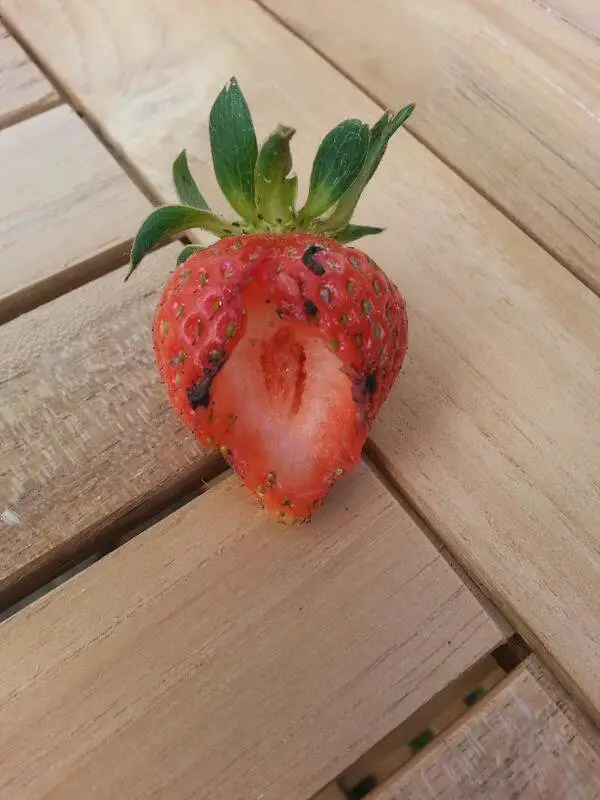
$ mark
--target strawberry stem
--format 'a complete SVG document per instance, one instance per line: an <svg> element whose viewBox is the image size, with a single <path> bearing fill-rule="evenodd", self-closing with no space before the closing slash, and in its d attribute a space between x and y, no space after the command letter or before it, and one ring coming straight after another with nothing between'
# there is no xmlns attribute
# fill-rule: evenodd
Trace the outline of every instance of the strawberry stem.
<svg viewBox="0 0 600 800"><path fill-rule="evenodd" d="M199 228L221 238L258 232L278 232L307 231L334 238L344 244L365 236L380 233L383 228L351 224L351 218L365 188L377 169L391 138L409 119L414 109L414 104L407 105L395 114L387 110L372 127L357 119L345 120L328 132L319 146L313 163L307 199L300 211L296 211L297 179L292 173L290 142L295 129L279 125L259 149L253 122L247 103L236 79L232 78L219 94L210 112L209 128L213 165L220 188L239 219L229 221L211 212L190 171L186 151L182 151L173 164L173 181L181 205L169 205L154 210L140 227L132 247L128 279L144 257L165 237L175 236L193 228ZM193 246L187 246L182 254L184 260L191 254Z"/></svg>

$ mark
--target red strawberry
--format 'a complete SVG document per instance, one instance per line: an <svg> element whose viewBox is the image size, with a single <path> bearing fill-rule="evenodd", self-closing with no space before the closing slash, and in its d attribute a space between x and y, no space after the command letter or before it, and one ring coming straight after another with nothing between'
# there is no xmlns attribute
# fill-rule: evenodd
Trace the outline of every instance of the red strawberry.
<svg viewBox="0 0 600 800"><path fill-rule="evenodd" d="M198 226L222 238L210 247L186 246L162 294L155 316L153 334L157 362L174 409L204 445L217 447L268 511L287 521L310 518L336 480L357 464L371 424L401 368L406 348L407 324L404 300L396 287L369 257L346 243L382 229L350 225L349 220L364 187L377 168L389 139L413 111L410 105L394 116L387 113L371 128L357 120L346 120L327 134L315 158L307 202L300 211L295 211L296 179L289 176L291 129L280 126L258 150L250 112L235 79L220 94L211 111L210 128L213 160L219 184L241 220L229 222L210 213L189 172L185 152L174 163L174 181L183 205L162 207L153 212L140 229L133 246L130 274L159 239Z"/></svg>

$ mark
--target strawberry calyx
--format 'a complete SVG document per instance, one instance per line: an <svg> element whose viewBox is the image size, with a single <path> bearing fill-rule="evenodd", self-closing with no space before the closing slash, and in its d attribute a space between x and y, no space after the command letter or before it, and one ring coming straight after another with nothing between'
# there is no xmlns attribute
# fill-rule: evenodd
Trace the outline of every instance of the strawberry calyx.
<svg viewBox="0 0 600 800"><path fill-rule="evenodd" d="M295 130L280 124L259 147L250 111L236 79L232 78L219 94L210 112L209 129L213 164L218 184L237 218L227 219L212 212L191 174L185 149L173 163L173 180L180 204L158 207L144 221L133 242L127 281L147 253L164 239L197 227L219 238L261 233L289 233L297 231L328 237L345 244L381 232L383 228L352 224L351 219L363 191L375 172L394 133L407 122L414 109L414 104L407 105L395 114L387 110L372 127L358 119L344 120L327 133L317 151L312 168L307 198L301 207L297 209L297 177L293 174L290 144ZM186 245L177 262L182 263L199 249L200 245Z"/></svg>

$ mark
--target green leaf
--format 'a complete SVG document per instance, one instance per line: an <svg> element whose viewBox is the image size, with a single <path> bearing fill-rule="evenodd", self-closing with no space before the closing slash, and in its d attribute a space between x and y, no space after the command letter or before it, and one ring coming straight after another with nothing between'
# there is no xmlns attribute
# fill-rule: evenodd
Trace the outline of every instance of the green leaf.
<svg viewBox="0 0 600 800"><path fill-rule="evenodd" d="M357 178L360 173L368 153L370 133L367 125L356 119L349 119L340 123L325 136L318 150L313 164L307 201L300 213L302 220L315 218L331 208Z"/></svg>
<svg viewBox="0 0 600 800"><path fill-rule="evenodd" d="M369 152L365 164L365 177L363 187L369 182L379 165L387 147L387 145L392 136L406 123L412 114L415 108L415 104L411 103L403 108L394 115L390 117L390 112L385 113L373 127L371 131L371 139L369 147ZM383 121L387 119L387 124Z"/></svg>
<svg viewBox="0 0 600 800"><path fill-rule="evenodd" d="M379 227L365 226L349 224L336 234L335 239L339 242L345 244L359 239L365 236L381 233L385 230Z"/></svg>
<svg viewBox="0 0 600 800"><path fill-rule="evenodd" d="M259 214L268 222L274 224L288 221L293 218L297 189L297 176L288 177L292 167L292 158L290 150L290 141L295 132L293 128L279 125L263 144L259 153L255 173L255 187L256 207Z"/></svg>
<svg viewBox="0 0 600 800"><path fill-rule="evenodd" d="M157 208L149 215L140 228L133 243L130 262L130 268L125 280L129 278L146 254L152 250L164 237L177 235L192 228L200 228L220 237L234 234L233 230L228 227L228 223L210 212L186 206L173 205Z"/></svg>
<svg viewBox="0 0 600 800"><path fill-rule="evenodd" d="M190 245L185 246L181 251L176 261L176 263L178 266L184 263L192 255L196 252L205 248L199 245Z"/></svg>
<svg viewBox="0 0 600 800"><path fill-rule="evenodd" d="M232 78L219 94L210 112L209 129L213 162L217 180L225 196L234 210L244 218L250 220L256 220L254 196L254 176L258 153L258 144L249 108L236 80Z"/></svg>
<svg viewBox="0 0 600 800"><path fill-rule="evenodd" d="M368 152L359 175L343 195L330 215L315 226L315 231L333 233L341 230L347 225L366 186L373 176L382 159L391 138L398 129L404 125L414 111L415 105L410 103L394 115L386 111L370 130Z"/></svg>
<svg viewBox="0 0 600 800"><path fill-rule="evenodd" d="M209 207L199 190L195 181L191 174L188 163L186 151L184 149L173 163L172 173L173 179L179 200L184 205L194 207L200 209L209 210Z"/></svg>

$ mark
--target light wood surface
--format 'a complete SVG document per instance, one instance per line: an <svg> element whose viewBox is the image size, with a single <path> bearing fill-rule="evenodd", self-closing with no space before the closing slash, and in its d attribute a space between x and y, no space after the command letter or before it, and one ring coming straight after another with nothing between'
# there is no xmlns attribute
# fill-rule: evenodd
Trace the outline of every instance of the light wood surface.
<svg viewBox="0 0 600 800"><path fill-rule="evenodd" d="M149 204L110 155L71 109L61 106L0 131L0 240L2 244L2 262L0 266L0 322L73 286L107 271L111 266L126 262L129 245L136 225L149 208Z"/></svg>
<svg viewBox="0 0 600 800"><path fill-rule="evenodd" d="M51 85L36 66L32 63L18 43L14 40L0 22L0 129L59 104L59 98Z"/></svg>
<svg viewBox="0 0 600 800"><path fill-rule="evenodd" d="M352 13L344 13L345 0L296 2L292 0L261 0L382 102L397 107L408 99L417 101L418 110L410 124L415 133L562 259L571 270L600 293L600 167L597 159L600 122L600 46L533 0L429 0L425 2L386 0L353 4Z"/></svg>
<svg viewBox="0 0 600 800"><path fill-rule="evenodd" d="M104 277L16 319L1 328L0 345L0 605L25 594L32 579L39 586L67 561L90 553L108 537L116 523L166 501L182 487L201 486L200 476L215 471L216 458L204 456L170 411L162 385L157 378L150 338L151 317L160 291L179 249L173 246L152 255L139 279L123 285L123 270Z"/></svg>
<svg viewBox="0 0 600 800"><path fill-rule="evenodd" d="M600 42L600 7L596 0L537 0L542 7L556 14L593 38Z"/></svg>
<svg viewBox="0 0 600 800"><path fill-rule="evenodd" d="M93 798L226 798L230 800L307 800L363 752L502 640L501 632L422 532L364 465L333 496L315 524L288 529L269 523L233 477L225 480L0 627L0 797L80 799L93 787Z"/></svg>
<svg viewBox="0 0 600 800"><path fill-rule="evenodd" d="M356 217L361 223L387 225L388 232L364 245L395 278L407 296L411 327L408 364L373 433L377 456L447 544L525 634L600 719L600 564L597 555L600 544L600 425L597 399L600 395L600 300L412 137L401 133L389 148L384 164ZM164 197L170 194L170 161L182 146L189 146L204 189L208 172L207 116L214 96L231 74L236 74L247 93L262 135L279 120L300 129L294 149L303 172L319 137L344 115L374 119L379 110L343 77L251 1L231 0L218 4L177 2L170 10L157 0L100 0L91 7L72 0L1 0L0 5L79 101ZM243 27L230 24L239 13ZM402 100L421 99L410 92Z"/></svg>
<svg viewBox="0 0 600 800"><path fill-rule="evenodd" d="M460 677L414 714L346 770L340 780L341 784L350 791L368 778L374 779L379 786L415 756L410 743L419 739L426 731L435 737L446 731L458 719L464 716L468 709L466 699L474 690L481 690L487 693L506 677L506 672L500 668L492 654L464 673Z"/></svg>
<svg viewBox="0 0 600 800"><path fill-rule="evenodd" d="M594 800L600 797L600 757L577 728L563 713L537 677L539 665L533 660L524 664L507 678L490 697L475 707L472 714L389 781L387 785L373 794L373 800L469 800L477 798L491 800L549 800ZM600 745L600 733L595 732L596 743Z"/></svg>

